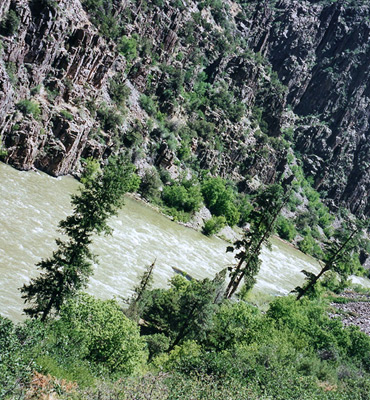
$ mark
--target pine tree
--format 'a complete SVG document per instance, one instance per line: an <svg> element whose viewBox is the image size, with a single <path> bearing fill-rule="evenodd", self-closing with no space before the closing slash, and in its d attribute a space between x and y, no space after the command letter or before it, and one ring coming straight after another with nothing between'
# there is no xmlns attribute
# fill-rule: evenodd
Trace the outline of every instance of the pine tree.
<svg viewBox="0 0 370 400"><path fill-rule="evenodd" d="M242 239L235 241L233 246L229 246L226 250L231 252L239 250L235 257L239 262L234 268L230 268L230 281L225 292L225 298L230 298L235 292L244 278L249 290L256 282L255 278L259 271L261 263L259 257L263 244L267 244L267 241L273 231L274 225L281 210L289 199L290 194L290 190L287 190L287 186L291 183L292 178L288 178L283 186L276 184L270 186L258 195L255 200L255 206L250 215L250 227L245 233Z"/></svg>
<svg viewBox="0 0 370 400"><path fill-rule="evenodd" d="M94 234L111 233L111 229L107 223L109 217L116 214L117 210L123 205L123 195L137 183L133 174L133 167L124 163L123 160L111 160L103 171L98 171L89 177L85 177L83 185L78 194L72 196L73 214L59 223L59 231L66 236L66 240L56 239L57 249L50 258L43 260L36 265L42 272L40 276L31 280L30 284L25 284L20 290L25 303L31 303L30 307L24 309L25 313L34 318L40 318L43 322L53 310L58 313L64 302L82 288L86 287L89 278L92 274L92 263L94 256L89 249Z"/></svg>
<svg viewBox="0 0 370 400"><path fill-rule="evenodd" d="M306 277L306 283L301 287L299 286L295 288L293 292L297 293L297 300L300 300L304 296L310 296L315 295L316 286L320 278L324 276L327 271L334 271L343 281L347 280L348 276L356 272L360 266L360 264L357 256L362 237L362 229L365 228L365 224L358 223L358 225L352 227L351 232L339 230L336 231L332 240L325 243L325 254L323 260L319 262L321 266L321 271L317 274L304 270L301 271Z"/></svg>
<svg viewBox="0 0 370 400"><path fill-rule="evenodd" d="M123 310L126 316L132 320L139 322L140 317L143 312L145 308L147 299L145 295L150 289L153 282L153 273L156 261L156 259L147 267L140 279L139 285L135 287L133 295L128 299L124 299L125 302L128 303L128 307Z"/></svg>

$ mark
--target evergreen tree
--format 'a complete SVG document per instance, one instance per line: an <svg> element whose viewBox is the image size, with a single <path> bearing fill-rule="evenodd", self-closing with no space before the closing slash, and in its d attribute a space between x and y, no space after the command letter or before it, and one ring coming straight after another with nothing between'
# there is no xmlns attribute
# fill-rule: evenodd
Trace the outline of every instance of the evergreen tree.
<svg viewBox="0 0 370 400"><path fill-rule="evenodd" d="M270 186L256 197L254 210L250 214L250 227L245 233L243 238L234 242L234 245L227 248L227 251L232 251L239 250L235 257L239 262L234 268L230 268L230 281L225 292L225 298L230 298L235 292L244 278L245 282L249 289L253 287L256 281L255 278L259 271L261 263L259 257L263 244L267 244L267 241L273 231L275 222L281 210L289 199L290 194L290 190L287 190L287 186L291 183L292 178L288 178L283 186L276 184Z"/></svg>
<svg viewBox="0 0 370 400"><path fill-rule="evenodd" d="M49 258L41 261L36 265L42 272L40 276L31 280L31 282L20 289L25 303L31 303L30 307L24 309L25 313L34 318L40 318L43 322L53 309L57 314L65 301L79 290L87 286L88 279L92 273L92 263L94 256L89 249L94 234L111 233L111 229L107 223L109 217L116 214L117 210L123 205L123 195L137 184L132 165L127 165L121 160L110 160L109 164L102 170L84 178L84 183L78 194L72 196L73 214L59 223L59 231L66 236L66 240L56 239L58 247Z"/></svg>
<svg viewBox="0 0 370 400"><path fill-rule="evenodd" d="M123 310L126 316L132 320L139 321L140 317L144 310L146 305L147 298L146 294L150 289L153 282L153 273L156 261L156 258L153 263L148 266L141 277L138 286L135 287L133 295L128 299L123 300L128 303L128 307Z"/></svg>
<svg viewBox="0 0 370 400"><path fill-rule="evenodd" d="M170 289L155 289L145 293L145 306L142 311L141 318L144 322L142 326L142 334L154 336L159 334L164 335L169 338L168 345L168 351L170 351L176 346L187 340L199 339L204 338L211 325L212 317L217 308L217 304L220 300L219 292L223 285L225 274L222 270L213 280L205 279L199 281L194 279L190 281L186 280L183 276L177 275L170 280Z"/></svg>
<svg viewBox="0 0 370 400"><path fill-rule="evenodd" d="M342 281L346 281L350 275L354 273L361 267L357 256L362 236L362 229L365 226L360 224L357 226L353 226L351 232L344 230L338 230L335 232L333 240L329 241L325 244L325 253L323 261L319 261L321 266L321 271L317 274L304 270L301 271L306 277L306 282L302 287L298 286L292 291L297 293L297 300L301 299L304 296L311 296L315 294L316 289L316 285L320 278L325 275L326 272L331 271L339 275Z"/></svg>

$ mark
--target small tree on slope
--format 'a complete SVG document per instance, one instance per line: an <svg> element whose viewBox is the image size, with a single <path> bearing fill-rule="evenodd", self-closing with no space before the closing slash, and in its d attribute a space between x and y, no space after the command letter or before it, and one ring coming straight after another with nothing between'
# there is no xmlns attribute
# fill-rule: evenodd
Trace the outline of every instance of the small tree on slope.
<svg viewBox="0 0 370 400"><path fill-rule="evenodd" d="M37 266L42 272L40 276L31 280L29 284L23 286L20 290L25 303L31 303L30 307L24 309L25 313L34 318L40 318L43 322L53 310L58 313L65 300L87 285L88 279L92 273L92 263L94 256L89 249L94 234L111 233L111 228L107 225L107 221L110 216L115 215L117 211L123 204L123 194L132 189L135 184L132 165L125 165L122 160L111 160L102 172L98 172L84 180L84 184L77 195L72 196L73 214L59 223L59 231L68 237L64 240L56 239L58 247L51 257L38 263Z"/></svg>
<svg viewBox="0 0 370 400"><path fill-rule="evenodd" d="M320 272L317 274L304 270L302 270L306 277L306 282L302 287L298 286L292 291L297 293L297 300L300 300L304 296L310 296L315 295L316 286L318 281L329 271L334 271L343 281L347 280L348 276L358 271L361 267L357 256L363 234L362 229L366 229L366 224L358 222L358 225L353 227L351 231L341 234L341 230L337 230L335 238L325 244L325 255L323 261L319 261L321 268Z"/></svg>
<svg viewBox="0 0 370 400"><path fill-rule="evenodd" d="M225 292L225 298L230 298L236 291L243 279L248 287L252 288L256 281L255 278L259 271L261 262L259 257L263 244L266 244L268 239L273 231L276 220L290 196L290 190L288 187L292 180L292 176L284 181L284 187L277 184L271 185L256 197L255 202L255 207L250 216L251 221L249 230L245 232L244 237L240 240L235 241L233 246L228 246L227 251L239 250L235 257L239 260L237 265L230 270L230 280Z"/></svg>

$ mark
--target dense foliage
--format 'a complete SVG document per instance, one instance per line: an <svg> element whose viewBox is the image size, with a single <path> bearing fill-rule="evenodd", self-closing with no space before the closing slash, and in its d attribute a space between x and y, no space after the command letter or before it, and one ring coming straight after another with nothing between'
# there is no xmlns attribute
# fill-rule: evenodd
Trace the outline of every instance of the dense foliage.
<svg viewBox="0 0 370 400"><path fill-rule="evenodd" d="M137 325L124 316L117 302L113 300L102 301L86 294L82 294L65 304L62 308L60 314L60 319L54 323L53 330L61 338L67 343L74 342L79 348L79 356L110 372L119 372L125 375L133 374L146 360L145 343L140 337Z"/></svg>
<svg viewBox="0 0 370 400"><path fill-rule="evenodd" d="M322 298L298 300L292 296L275 299L265 314L240 298L229 300L244 279L246 291L253 286L260 264L259 255L261 246L272 233L275 225L277 233L287 241L297 240L300 250L324 259L324 272L337 272L344 276L358 268L358 260L350 250L341 258L333 258L340 245L332 229L333 217L300 166L300 155L293 152L297 120L283 131L280 120L294 120L297 116L284 107L287 90L262 54L249 48L248 39L236 34L247 20L253 3L260 9L278 6L275 0L262 6L256 1L236 2L238 13L221 0L200 1L177 30L175 47L167 54L164 41L158 39L161 10L176 7L178 15L187 11L185 3L179 0L165 0L120 2L115 0L81 0L93 23L104 37L115 42L112 46L124 59L123 67L108 80L104 97L107 102L75 99L96 120L95 139L106 144L109 151L124 147L138 164L154 164L144 170L140 181L130 167L111 163L100 173L97 163L90 163L81 181L84 186L72 201L74 213L59 225L66 239L57 241L58 248L51 257L38 263L43 273L22 288L24 298L32 304L25 312L46 321L34 320L16 326L6 318L0 318L0 396L9 399L30 399L49 395L63 399L189 399L364 400L370 397L370 338L353 327L343 327L340 320L328 318L328 305ZM226 225L248 225L245 235L229 249L236 251L237 265L229 268L230 282L226 288L221 275L212 280L190 280L175 275L167 289L149 289L151 267L127 307L114 300L103 301L77 292L87 284L93 258L89 248L93 235L110 231L106 220L121 205L122 193L134 187L146 198L158 204L176 219L185 220L205 205L214 215L204 223L203 233L213 235ZM19 118L39 120L44 112L44 100L22 99L16 105ZM294 174L293 195L288 198L286 187L266 184L279 180L279 171L258 171L275 164ZM131 91L125 81L133 82L140 76L146 77L139 83L141 94L134 90L131 100L144 116L142 121L126 119L125 114ZM0 32L9 38L17 35L21 20L12 8L0 23ZM140 15L146 12L156 29L156 38L136 32L141 23ZM13 88L18 84L17 65L10 61L3 64ZM47 79L44 83L47 99L52 103L60 93ZM311 280L302 290L317 297L320 293L313 289L317 276L307 274ZM260 77L253 80L255 88L238 85L250 74ZM59 118L73 121L72 113L58 110ZM40 4L49 8L57 6L53 0L43 0ZM325 281L320 289L337 286ZM40 94L40 87L29 92L33 96ZM176 171L170 175L168 159ZM16 132L21 126L17 122L11 129ZM322 240L329 240L328 248L321 245ZM234 164L233 177L227 169ZM57 319L50 313L53 308L58 315ZM286 217L278 215L283 207Z"/></svg>
<svg viewBox="0 0 370 400"><path fill-rule="evenodd" d="M366 400L370 386L370 338L353 327L344 328L340 321L327 317L327 304L322 301L296 301L294 297L279 298L271 303L267 313L261 313L257 308L244 302L214 301L222 278L214 281L190 282L179 276L173 280L169 289L150 290L145 293L141 339L138 326L126 318L115 301L100 301L84 294L63 306L60 319L44 325L34 321L26 326L16 327L6 319L1 320L0 342L2 347L0 377L5 386L2 393L11 399L25 394L33 367L44 374L50 373L55 377L49 378L48 392L57 391L60 398L92 399L111 398L114 394L120 399L149 398L160 399L224 398L237 399L327 399L338 400L351 399ZM144 342L149 349L150 361L145 365ZM140 377L121 378L140 370ZM66 380L77 382L78 386L65 384Z"/></svg>
<svg viewBox="0 0 370 400"><path fill-rule="evenodd" d="M88 279L92 272L92 265L93 255L89 248L93 234L110 233L110 228L107 222L108 218L116 213L118 208L123 204L123 194L137 187L138 182L133 175L132 165L125 164L120 160L112 159L103 172L86 169L93 176L85 178L79 194L72 196L73 214L59 223L60 230L68 239L63 241L59 239L55 240L59 248L49 258L42 261L36 265L43 271L41 275L33 279L21 288L22 296L31 306L24 310L28 315L45 320L52 310L58 313L66 299L74 295L79 289L86 287Z"/></svg>

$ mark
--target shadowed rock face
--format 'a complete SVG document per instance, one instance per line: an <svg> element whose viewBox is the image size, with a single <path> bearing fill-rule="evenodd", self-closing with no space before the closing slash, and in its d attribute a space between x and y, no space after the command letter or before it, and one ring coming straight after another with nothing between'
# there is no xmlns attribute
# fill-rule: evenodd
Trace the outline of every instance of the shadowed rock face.
<svg viewBox="0 0 370 400"><path fill-rule="evenodd" d="M67 174L77 169L79 158L88 156L103 157L111 151L114 135L108 131L96 138L96 132L102 130L87 103L110 102L107 86L110 77L122 72L131 90L130 104L120 136L137 120L142 123L147 117L138 102L139 93L154 94L161 100L161 111L182 121L192 119L182 106L183 100L180 93L177 105L171 104L166 97L167 71L158 67L164 65L181 71L193 65L193 74L188 76L184 87L191 91L201 67L194 59L203 55L203 68L207 75L206 82L215 85L224 82L244 105L249 119L254 107L260 107L269 138L278 138L286 121L285 109L288 105L299 118L295 121L294 146L302 155L305 170L314 177L315 186L331 200L333 206L346 205L353 213L370 215L370 140L369 136L370 100L370 46L370 5L365 1L309 1L283 0L272 2L250 1L242 8L238 3L224 2L229 8L227 17L233 37L241 40L231 53L224 50L217 38L217 31L222 32L215 16L205 9L199 10L197 2L188 1L181 11L167 0L162 7L154 6L144 9L141 2L117 3L115 17L123 21L124 34L129 37L134 33L149 41L152 54L156 55L157 65L141 50L130 63L119 55L113 42L105 39L91 23L79 0L62 0L56 6L46 1L7 0L0 3L0 19L4 21L10 9L16 12L20 20L18 32L13 36L1 35L4 51L0 60L0 118L2 141L8 149L7 161L21 169L40 168L53 175ZM193 140L192 151L199 159L200 166L242 182L245 175L257 175L264 182L271 182L285 169L286 149L267 147L244 120L234 122L217 109L206 108L201 111L213 124L223 151L211 144L213 139ZM146 153L146 162L161 164L170 169L176 158L161 136L153 137L142 131L143 141L142 150ZM278 92L270 82L265 66L244 54L247 47L267 58L288 90ZM16 103L32 97L40 104L41 114L39 119L17 112ZM196 23L190 39L184 37L195 16L197 12L209 25ZM151 143L160 141L157 154L150 153ZM73 120L67 119L61 110L66 110L73 115ZM41 84L40 92L30 91ZM129 10L132 18L125 19Z"/></svg>

